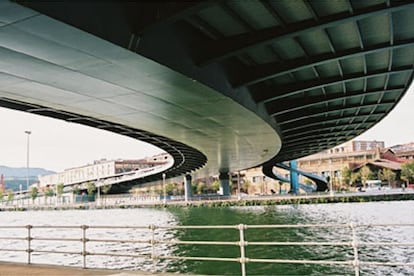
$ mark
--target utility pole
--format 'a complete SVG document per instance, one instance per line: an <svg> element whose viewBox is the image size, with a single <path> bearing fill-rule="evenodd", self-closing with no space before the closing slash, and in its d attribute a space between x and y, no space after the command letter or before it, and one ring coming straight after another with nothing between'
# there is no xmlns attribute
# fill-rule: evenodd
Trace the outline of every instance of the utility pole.
<svg viewBox="0 0 414 276"><path fill-rule="evenodd" d="M27 154L26 163L27 167L26 182L26 191L28 194L29 188L29 157L30 140L30 137L31 131L26 130L25 132L27 135Z"/></svg>
<svg viewBox="0 0 414 276"><path fill-rule="evenodd" d="M163 202L165 206L166 203L166 187L165 183L166 175L165 173L162 174L163 184Z"/></svg>

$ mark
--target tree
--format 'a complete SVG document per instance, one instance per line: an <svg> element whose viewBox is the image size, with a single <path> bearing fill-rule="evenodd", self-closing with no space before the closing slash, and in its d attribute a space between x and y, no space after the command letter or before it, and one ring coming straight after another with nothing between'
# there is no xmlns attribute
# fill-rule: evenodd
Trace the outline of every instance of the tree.
<svg viewBox="0 0 414 276"><path fill-rule="evenodd" d="M88 197L92 197L94 194L96 190L96 186L95 186L94 182L91 181L87 183L87 191Z"/></svg>
<svg viewBox="0 0 414 276"><path fill-rule="evenodd" d="M246 179L243 183L241 188L243 192L248 194L248 190L251 185L252 184L248 181Z"/></svg>
<svg viewBox="0 0 414 276"><path fill-rule="evenodd" d="M57 185L57 194L60 198L62 196L64 188L64 183L60 183L58 184Z"/></svg>
<svg viewBox="0 0 414 276"><path fill-rule="evenodd" d="M351 176L351 183L354 184L361 182L361 176L360 172L356 172L358 173L352 173Z"/></svg>
<svg viewBox="0 0 414 276"><path fill-rule="evenodd" d="M342 179L342 183L346 185L347 187L350 183L352 178L352 170L347 167L344 167L341 172Z"/></svg>
<svg viewBox="0 0 414 276"><path fill-rule="evenodd" d="M360 169L361 180L365 188L366 184L366 181L370 179L371 179L371 178L373 174L370 168L366 166L365 166Z"/></svg>
<svg viewBox="0 0 414 276"><path fill-rule="evenodd" d="M213 192L217 193L219 191L220 187L220 182L217 180L216 180L211 184L211 188Z"/></svg>
<svg viewBox="0 0 414 276"><path fill-rule="evenodd" d="M80 193L80 189L78 185L74 185L76 186L73 186L72 191L73 194L75 195L79 195Z"/></svg>
<svg viewBox="0 0 414 276"><path fill-rule="evenodd" d="M105 185L101 187L101 190L103 194L107 195L112 187L112 185ZM104 199L104 206L106 203L106 196Z"/></svg>
<svg viewBox="0 0 414 276"><path fill-rule="evenodd" d="M12 202L14 198L14 194L13 190L9 189L8 191L7 189L7 202L8 204L11 200Z"/></svg>
<svg viewBox="0 0 414 276"><path fill-rule="evenodd" d="M102 193L107 194L110 190L112 187L112 185L105 185L101 187L101 189Z"/></svg>
<svg viewBox="0 0 414 276"><path fill-rule="evenodd" d="M174 189L176 189L176 193L179 195L183 195L184 193L184 185L183 185L180 183L174 183L176 188Z"/></svg>
<svg viewBox="0 0 414 276"><path fill-rule="evenodd" d="M193 195L197 193L197 184L193 182L191 182L191 192Z"/></svg>
<svg viewBox="0 0 414 276"><path fill-rule="evenodd" d="M53 196L54 192L52 188L51 187L47 187L45 191L44 190L45 200L45 205L47 202L47 198Z"/></svg>
<svg viewBox="0 0 414 276"><path fill-rule="evenodd" d="M47 187L47 189L45 191L45 195L48 197L50 197L54 195L54 191L53 188L49 187Z"/></svg>
<svg viewBox="0 0 414 276"><path fill-rule="evenodd" d="M32 201L34 205L34 202L38 195L38 188L34 186L31 188L30 195L30 196L32 200Z"/></svg>
<svg viewBox="0 0 414 276"><path fill-rule="evenodd" d="M172 195L176 193L176 184L174 183L169 183L165 185L165 190L167 195Z"/></svg>
<svg viewBox="0 0 414 276"><path fill-rule="evenodd" d="M4 190L0 189L0 202L3 202L3 195L4 197L3 191Z"/></svg>
<svg viewBox="0 0 414 276"><path fill-rule="evenodd" d="M407 185L413 181L414 177L414 161L410 161L412 162L402 164L401 167L401 178L407 182Z"/></svg>
<svg viewBox="0 0 414 276"><path fill-rule="evenodd" d="M206 184L203 182L198 182L196 188L197 194L199 194L199 195L203 193L205 190Z"/></svg>
<svg viewBox="0 0 414 276"><path fill-rule="evenodd" d="M381 180L387 181L388 185L391 186L391 183L395 181L396 177L396 173L394 172L390 169L386 169L382 170L381 174L381 178L382 176Z"/></svg>

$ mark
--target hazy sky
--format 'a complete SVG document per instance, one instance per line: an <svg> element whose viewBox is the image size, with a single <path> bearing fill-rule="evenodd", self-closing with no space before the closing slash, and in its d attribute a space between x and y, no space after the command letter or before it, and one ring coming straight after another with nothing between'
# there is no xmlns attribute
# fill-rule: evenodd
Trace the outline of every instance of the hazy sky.
<svg viewBox="0 0 414 276"><path fill-rule="evenodd" d="M64 121L3 108L0 108L0 165L15 167L26 167L27 145L27 135L24 130L31 130L30 140L29 161L30 167L39 167L56 171L62 171L67 168L75 167L93 163L93 161L104 158L109 159L137 159L163 152L161 150L149 144L127 137L106 131L73 123L68 123Z"/></svg>
<svg viewBox="0 0 414 276"><path fill-rule="evenodd" d="M385 118L372 128L356 138L362 140L370 140L385 141L385 146L388 147L398 144L414 142L414 86L413 83L402 99L390 113Z"/></svg>
<svg viewBox="0 0 414 276"><path fill-rule="evenodd" d="M26 148L27 136L24 130L30 130L30 167L40 167L56 171L62 171L66 168L81 166L102 158L111 159L136 159L160 153L159 149L151 145L126 137L109 132L63 121L12 110L0 108L0 165L15 167L26 167ZM414 89L412 86L405 96L388 116L374 127L356 139L385 141L387 147L392 145L414 141Z"/></svg>

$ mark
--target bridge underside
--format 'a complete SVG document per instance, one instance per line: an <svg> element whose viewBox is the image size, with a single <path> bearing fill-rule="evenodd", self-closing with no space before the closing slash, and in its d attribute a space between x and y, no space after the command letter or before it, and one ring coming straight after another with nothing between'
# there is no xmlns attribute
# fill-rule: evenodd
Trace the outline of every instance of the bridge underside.
<svg viewBox="0 0 414 276"><path fill-rule="evenodd" d="M414 3L410 1L300 1L132 2L115 1L95 2L38 2L16 1L22 5L6 1L0 3L0 105L108 130L152 143L171 153L177 162L168 173L169 177L196 170L206 175L299 158L339 144L355 137L376 124L392 110L407 90L413 78L414 44Z"/></svg>

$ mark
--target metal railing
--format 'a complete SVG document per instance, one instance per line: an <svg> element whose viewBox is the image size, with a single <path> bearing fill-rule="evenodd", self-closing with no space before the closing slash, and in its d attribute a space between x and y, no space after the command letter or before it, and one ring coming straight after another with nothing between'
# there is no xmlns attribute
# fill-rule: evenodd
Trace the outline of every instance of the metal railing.
<svg viewBox="0 0 414 276"><path fill-rule="evenodd" d="M37 226L33 225L17 226L0 226L0 231L16 230L25 231L23 235L0 236L0 245L4 246L1 241L25 241L26 245L22 248L0 248L0 251L24 252L27 256L27 264L32 264L32 255L51 254L78 255L82 258L82 268L88 268L88 256L100 256L142 258L152 260L152 269L155 273L158 260L210 261L231 262L240 263L240 275L246 275L246 264L253 263L294 264L323 265L337 265L353 267L355 275L359 275L360 268L364 266L405 266L414 267L414 262L396 262L362 261L358 255L360 247L379 246L393 247L392 246L414 247L414 242L363 242L358 240L356 229L364 227L371 229L377 227L414 227L414 224L351 224L306 224L284 225L247 225L243 224L233 225L201 226L159 226L155 225L139 226L94 226L90 225L68 226ZM288 259L266 258L249 258L246 253L246 246L318 246L349 247L353 254L353 258L342 260ZM299 228L303 229L316 228L335 228L348 229L350 233L349 239L345 241L313 241L309 242L277 241L246 241L246 231L250 229L257 229L268 230L282 228ZM189 245L193 246L210 245L232 246L241 249L238 257L212 257L171 255L159 252L156 247L160 245ZM187 240L181 240L162 235L157 235L157 231L180 230L197 229L208 231L214 229L228 230L232 229L238 231L237 239L233 241ZM111 251L93 251L88 247L93 243L106 244L110 243L121 244L145 244L148 250L147 254L121 253L115 253ZM131 231L144 231L147 235L147 239L107 239L94 238L89 232L94 229L104 230L127 229ZM38 248L33 245L33 241L53 242L74 242L78 244L79 250L54 250ZM66 237L40 236L33 234L36 229L44 229L48 231L63 229L81 229L79 237Z"/></svg>

